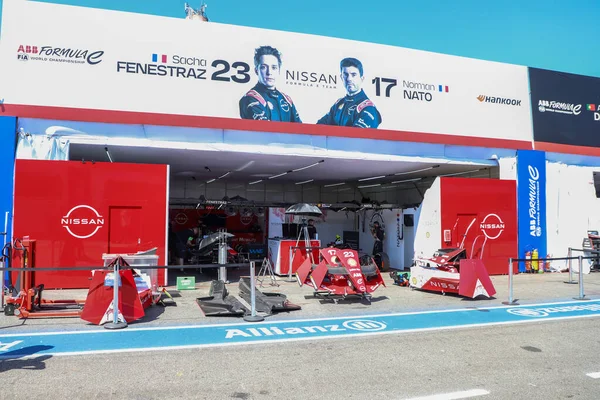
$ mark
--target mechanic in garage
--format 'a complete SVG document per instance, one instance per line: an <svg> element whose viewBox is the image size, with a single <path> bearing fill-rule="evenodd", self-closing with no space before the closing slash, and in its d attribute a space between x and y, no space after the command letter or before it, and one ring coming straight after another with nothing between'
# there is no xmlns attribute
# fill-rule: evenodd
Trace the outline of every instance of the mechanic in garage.
<svg viewBox="0 0 600 400"><path fill-rule="evenodd" d="M192 246L194 239L198 237L199 229L198 227L195 227L191 229L186 229L179 231L175 233L176 238L175 243L175 249L178 265L184 265L184 262L189 250Z"/></svg>
<svg viewBox="0 0 600 400"><path fill-rule="evenodd" d="M373 251L372 254L375 255L383 252L383 243L385 236L385 231L380 226L379 221L374 221L372 229L371 227L371 232L375 240L373 247Z"/></svg>

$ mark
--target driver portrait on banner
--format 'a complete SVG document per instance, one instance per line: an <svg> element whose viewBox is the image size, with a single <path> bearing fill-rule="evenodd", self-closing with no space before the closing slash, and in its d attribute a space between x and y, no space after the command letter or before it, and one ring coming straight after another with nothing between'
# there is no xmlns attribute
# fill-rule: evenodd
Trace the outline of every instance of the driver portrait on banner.
<svg viewBox="0 0 600 400"><path fill-rule="evenodd" d="M357 127L364 128L377 128L382 121L381 115L374 104L367 96L362 88L364 80L363 69L362 63L357 58L344 58L340 63L341 78L346 91L346 95L336 101L327 114L318 120L317 124Z"/></svg>
<svg viewBox="0 0 600 400"><path fill-rule="evenodd" d="M295 106L290 96L278 90L276 87L282 65L281 54L277 49L270 46L261 46L255 50L254 59L255 72L258 78L258 83L239 100L240 117L244 119L264 120L301 123L302 122Z"/></svg>

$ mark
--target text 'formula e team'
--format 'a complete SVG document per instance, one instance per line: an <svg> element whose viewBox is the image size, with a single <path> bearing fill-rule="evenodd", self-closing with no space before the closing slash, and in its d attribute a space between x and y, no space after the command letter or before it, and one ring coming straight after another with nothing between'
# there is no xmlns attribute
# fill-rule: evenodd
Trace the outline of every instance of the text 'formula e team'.
<svg viewBox="0 0 600 400"><path fill-rule="evenodd" d="M280 91L276 87L282 64L280 51L270 46L261 46L255 50L254 60L255 72L258 77L258 83L242 97L239 103L241 118L246 119L262 120L303 123L296 107L290 96ZM337 100L324 116L318 120L316 124L344 126L366 128L377 128L382 121L382 117L373 103L367 96L362 88L364 79L362 62L355 58L344 58L340 63L340 75L346 91L345 96Z"/></svg>

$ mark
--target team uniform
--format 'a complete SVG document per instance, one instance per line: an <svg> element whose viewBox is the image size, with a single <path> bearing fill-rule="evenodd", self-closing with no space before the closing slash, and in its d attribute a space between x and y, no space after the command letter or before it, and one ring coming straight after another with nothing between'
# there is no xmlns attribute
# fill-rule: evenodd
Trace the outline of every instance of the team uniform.
<svg viewBox="0 0 600 400"><path fill-rule="evenodd" d="M239 102L240 114L242 119L264 120L301 123L302 122L291 97L275 89L271 90L259 82L253 89L247 92Z"/></svg>
<svg viewBox="0 0 600 400"><path fill-rule="evenodd" d="M317 124L333 125L366 128L377 128L382 121L382 117L372 101L366 95L362 89L360 92L354 95L348 95L337 100L326 115L319 120Z"/></svg>
<svg viewBox="0 0 600 400"><path fill-rule="evenodd" d="M375 241L373 247L373 255L383 252L383 242L385 237L385 233L384 230L380 227L379 227L375 229Z"/></svg>

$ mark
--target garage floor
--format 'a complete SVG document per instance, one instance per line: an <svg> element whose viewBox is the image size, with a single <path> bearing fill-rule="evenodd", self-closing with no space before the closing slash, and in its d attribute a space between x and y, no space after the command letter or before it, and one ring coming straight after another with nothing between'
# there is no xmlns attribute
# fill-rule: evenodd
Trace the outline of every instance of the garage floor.
<svg viewBox="0 0 600 400"><path fill-rule="evenodd" d="M314 298L312 289L306 286L300 287L296 281L289 282L287 277L277 277L278 286L269 286L270 280L266 279L260 291L283 293L293 303L302 307L302 310L280 313L265 317L265 320L280 320L369 315L395 313L402 313L414 311L501 306L503 301L508 301L508 276L492 276L497 293L493 299L473 300L454 295L424 292L394 285L388 273L383 274L387 286L379 288L373 295L371 303L359 300L341 300L336 304L331 301ZM147 310L145 317L129 325L143 327L174 325L222 324L242 321L242 317L206 317L195 301L198 297L208 296L212 276L204 274L196 276L195 290L177 290L174 282L177 276L192 276L193 272L183 273L177 270L170 273L172 281L167 288L174 301L163 296L165 307L157 305ZM544 274L522 274L514 277L514 298L519 300L520 304L567 301L579 296L579 284L567 284L569 273L546 273ZM15 316L6 316L0 313L0 332L4 334L27 331L103 329L75 317L68 318L34 319L22 320ZM600 298L600 273L592 273L584 276L584 291L586 298L595 299ZM86 298L87 290L49 290L44 292L44 298L55 299ZM247 274L247 269L228 270L228 277L231 283L226 285L230 294L238 297L238 287L239 277ZM575 283L579 276L574 275Z"/></svg>

